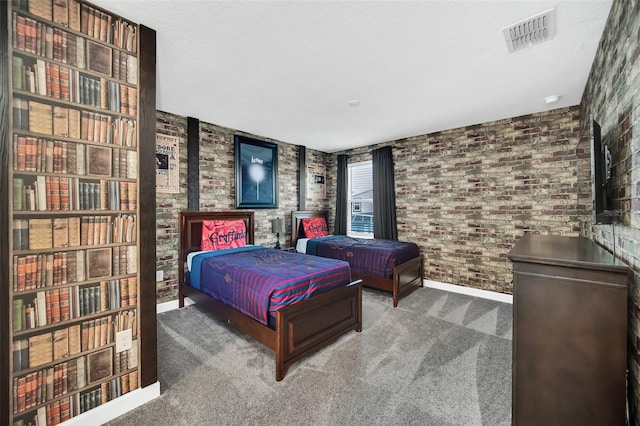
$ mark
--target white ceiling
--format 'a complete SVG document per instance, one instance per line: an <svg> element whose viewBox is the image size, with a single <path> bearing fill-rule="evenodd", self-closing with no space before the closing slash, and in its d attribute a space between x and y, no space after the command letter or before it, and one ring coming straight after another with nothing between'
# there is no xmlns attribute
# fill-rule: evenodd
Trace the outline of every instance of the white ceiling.
<svg viewBox="0 0 640 426"><path fill-rule="evenodd" d="M608 0L504 1L229 1L95 0L91 2L157 31L157 109L270 138L329 152L579 104L612 1ZM509 55L501 29L552 7L556 7L555 38ZM558 94L561 100L547 106L544 97ZM349 100L359 100L359 106L349 106Z"/></svg>

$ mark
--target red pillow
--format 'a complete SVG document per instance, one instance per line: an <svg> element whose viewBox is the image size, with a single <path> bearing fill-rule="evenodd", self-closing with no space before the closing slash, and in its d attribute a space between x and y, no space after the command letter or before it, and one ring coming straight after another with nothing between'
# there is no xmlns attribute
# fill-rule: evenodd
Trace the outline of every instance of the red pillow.
<svg viewBox="0 0 640 426"><path fill-rule="evenodd" d="M242 247L246 245L246 230L244 220L232 220L228 221L222 220L204 220L202 224L202 233L201 250L218 250L232 248Z"/></svg>
<svg viewBox="0 0 640 426"><path fill-rule="evenodd" d="M301 220L304 233L306 238L312 238L321 237L329 235L328 232L328 228L325 219L320 217L313 218L304 218Z"/></svg>

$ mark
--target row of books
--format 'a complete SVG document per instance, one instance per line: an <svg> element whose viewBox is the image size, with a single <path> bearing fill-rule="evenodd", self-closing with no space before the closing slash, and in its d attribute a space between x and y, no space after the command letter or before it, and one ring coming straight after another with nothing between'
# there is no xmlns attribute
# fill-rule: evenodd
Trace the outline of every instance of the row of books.
<svg viewBox="0 0 640 426"><path fill-rule="evenodd" d="M116 276L133 274L137 273L137 247L134 245L113 247L112 260L112 275Z"/></svg>
<svg viewBox="0 0 640 426"><path fill-rule="evenodd" d="M82 175L88 173L94 175L107 175L115 177L122 177L135 179L137 175L137 152L132 150L116 148L96 147L92 146L88 148L82 143L67 142L58 140L32 137L14 134L13 145L14 150L13 165L16 172L22 171ZM90 160L88 166L86 160Z"/></svg>
<svg viewBox="0 0 640 426"><path fill-rule="evenodd" d="M73 306L79 303L77 299L78 295L77 287L75 288L65 287L65 288L43 291L39 291L31 303L27 300L20 298L13 298L13 332L35 328L68 320L72 318Z"/></svg>
<svg viewBox="0 0 640 426"><path fill-rule="evenodd" d="M12 0L12 5L15 9L19 9L69 28L76 31L81 31L80 16L81 18L80 2L76 0L48 0L40 1L18 0Z"/></svg>
<svg viewBox="0 0 640 426"><path fill-rule="evenodd" d="M122 307L135 306L137 303L137 278L124 278L115 280L103 281L96 285L84 287L74 287L77 289L80 302L78 307L80 316L88 315L109 310L118 309Z"/></svg>
<svg viewBox="0 0 640 426"><path fill-rule="evenodd" d="M82 356L66 362L60 363L54 366L33 372L21 377L14 377L13 382L13 393L14 403L13 410L14 414L22 412L28 409L45 403L54 399L83 388L87 386L86 361L86 357Z"/></svg>
<svg viewBox="0 0 640 426"><path fill-rule="evenodd" d="M136 121L133 119L119 117L115 118L109 115L86 111L82 111L81 116L80 139L89 141L131 147L137 147L137 142Z"/></svg>
<svg viewBox="0 0 640 426"><path fill-rule="evenodd" d="M137 282L136 278L102 281L96 285L58 288L38 291L33 298L13 298L13 331L19 331L36 328L93 314L135 305L137 304Z"/></svg>
<svg viewBox="0 0 640 426"><path fill-rule="evenodd" d="M86 48L84 37L68 32L54 26L39 22L34 19L13 12L12 18L13 28L13 48L17 50L49 59L58 61L78 68L85 69L87 63L85 54Z"/></svg>
<svg viewBox="0 0 640 426"><path fill-rule="evenodd" d="M105 347L114 343L116 334L125 331L135 340L137 334L136 329L136 312L134 308L98 318L84 321L80 324L76 324L14 341L12 349L13 363L13 369L15 373L26 370L40 367L50 363L88 351ZM129 354L127 360L129 368L135 368L137 364L137 345L132 344L131 349L125 349Z"/></svg>
<svg viewBox="0 0 640 426"><path fill-rule="evenodd" d="M33 424L40 425L52 424L48 421L53 419L58 409L66 414L60 414L60 421L68 420L72 417L127 393L138 388L137 371L132 371L100 384L100 387L84 391L81 390L91 384L87 379L91 374L91 369L95 370L101 366L89 364L93 358L84 356L66 362L19 377L14 378L13 385L13 410L14 414L20 413L41 405L36 411L38 417ZM81 391L70 398L64 398L45 406L49 401L73 393L79 390ZM78 406L78 412L74 412L72 407ZM61 406L58 408L52 407L57 403Z"/></svg>
<svg viewBox="0 0 640 426"><path fill-rule="evenodd" d="M14 341L12 349L13 361L13 372L18 372L34 368L71 356L81 353L81 331L82 329L80 324L74 324L74 325L27 338Z"/></svg>
<svg viewBox="0 0 640 426"><path fill-rule="evenodd" d="M112 22L111 15L102 12L86 4L82 4L81 15L81 32L95 38L115 45L120 48L133 52L137 52L137 27L121 19L116 19Z"/></svg>
<svg viewBox="0 0 640 426"><path fill-rule="evenodd" d="M86 254L85 250L71 251L22 255L13 255L13 293L75 283L76 282L82 282L86 280L85 265L85 260Z"/></svg>
<svg viewBox="0 0 640 426"><path fill-rule="evenodd" d="M29 101L14 96L12 104L13 114L13 129L19 131L26 131L61 137L66 137L102 143L131 147L137 147L136 120L120 117L114 118L105 114L95 113L62 106L54 106L35 101Z"/></svg>
<svg viewBox="0 0 640 426"><path fill-rule="evenodd" d="M119 18L115 18L109 14L76 0L39 0L35 1L19 0L12 0L14 8L26 11L34 15L79 32L104 42L110 43L132 52L137 52L137 35L136 26Z"/></svg>
<svg viewBox="0 0 640 426"><path fill-rule="evenodd" d="M91 41L85 42L84 37L65 31L61 29L18 14L13 12L13 46L16 50L35 55L75 67L101 73L113 78L137 85L137 76L138 70L137 57L129 54L125 51L115 51L108 47L97 44ZM16 69L16 64L14 63L14 87L20 88L15 79L22 80L31 78L24 70ZM23 59L14 55L14 61L18 58Z"/></svg>
<svg viewBox="0 0 640 426"><path fill-rule="evenodd" d="M34 94L104 109L122 114L137 115L137 89L131 86L127 86L116 81L108 80L104 78L91 76L74 69L39 59L33 59L31 64L25 64L25 60L18 56L13 56L13 85L14 89L27 91Z"/></svg>
<svg viewBox="0 0 640 426"><path fill-rule="evenodd" d="M85 175L85 145L80 143L76 143L50 139L22 136L14 134L13 143L14 152L13 165L15 171L21 171L70 174L81 175Z"/></svg>
<svg viewBox="0 0 640 426"><path fill-rule="evenodd" d="M112 276L128 275L136 272L136 255L135 246L122 246L89 251L90 262L87 263L87 250L78 250L13 256L13 293L41 289L75 283L81 283L87 280L87 277L93 277L101 273L92 262L107 263L103 260L95 257L108 255L111 249L112 263L111 272ZM135 299L137 295L129 293L123 293ZM136 279L131 277L127 285L134 285L131 281Z"/></svg>
<svg viewBox="0 0 640 426"><path fill-rule="evenodd" d="M90 216L36 219L13 219L13 250L29 250L87 246L97 244L132 243L136 241L137 235L135 215L120 215L116 216Z"/></svg>
<svg viewBox="0 0 640 426"><path fill-rule="evenodd" d="M123 51L113 51L113 68L112 77L116 79L125 81L132 84L138 84L138 60L136 56L130 55Z"/></svg>
<svg viewBox="0 0 640 426"><path fill-rule="evenodd" d="M49 135L74 138L94 142L132 147L137 146L136 125L135 120L119 117L115 119L109 115L96 113L58 106L53 106L52 131ZM29 101L17 98L13 99L14 122L15 130L34 131L29 124ZM34 142L26 142L25 139L41 140L22 135L14 134L14 155L16 155L19 142L24 146L29 144L38 145ZM15 165L18 158L14 158ZM37 111L39 106L32 111ZM26 127L22 124L26 122Z"/></svg>
<svg viewBox="0 0 640 426"><path fill-rule="evenodd" d="M13 211L76 211L99 210L135 210L137 206L137 182L111 181L104 180L96 181L91 181L75 178L37 175L39 176L13 177Z"/></svg>
<svg viewBox="0 0 640 426"><path fill-rule="evenodd" d="M51 403L40 407L35 411L14 420L13 426L54 426L71 419L71 418L79 413L74 413L74 402L77 401L79 393L75 395L73 396L54 401Z"/></svg>

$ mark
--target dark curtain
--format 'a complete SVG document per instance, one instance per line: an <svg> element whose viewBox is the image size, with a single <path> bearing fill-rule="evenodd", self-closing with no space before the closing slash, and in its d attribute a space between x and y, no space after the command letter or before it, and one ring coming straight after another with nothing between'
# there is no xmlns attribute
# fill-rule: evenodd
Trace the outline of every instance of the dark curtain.
<svg viewBox="0 0 640 426"><path fill-rule="evenodd" d="M397 240L396 206L395 199L394 169L392 153L392 147L384 147L372 151L373 194L374 234L374 238L393 240Z"/></svg>
<svg viewBox="0 0 640 426"><path fill-rule="evenodd" d="M337 177L336 200L335 224L334 235L346 235L347 231L347 208L348 172L347 155L341 154L343 155L338 155L337 162Z"/></svg>

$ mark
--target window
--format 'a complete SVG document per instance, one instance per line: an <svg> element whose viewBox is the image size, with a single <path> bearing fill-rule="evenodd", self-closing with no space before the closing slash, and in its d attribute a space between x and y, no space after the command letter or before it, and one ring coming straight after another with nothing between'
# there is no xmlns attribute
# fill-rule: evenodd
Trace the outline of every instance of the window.
<svg viewBox="0 0 640 426"><path fill-rule="evenodd" d="M347 235L357 237L373 238L373 194L372 161L348 164L348 201L349 205L347 223Z"/></svg>

